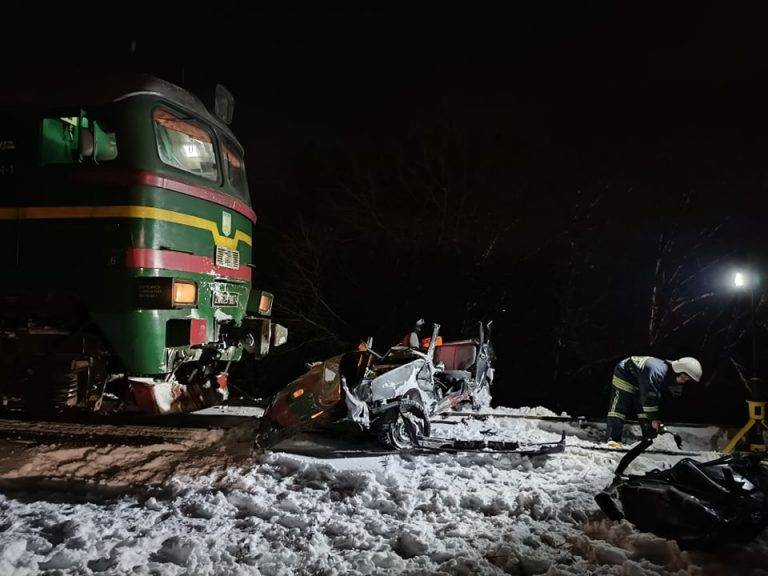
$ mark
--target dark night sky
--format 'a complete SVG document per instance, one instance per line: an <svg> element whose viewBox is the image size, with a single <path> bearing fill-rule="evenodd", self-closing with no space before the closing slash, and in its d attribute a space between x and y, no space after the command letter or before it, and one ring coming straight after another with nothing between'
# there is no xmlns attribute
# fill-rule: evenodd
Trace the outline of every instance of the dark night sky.
<svg viewBox="0 0 768 576"><path fill-rule="evenodd" d="M81 4L82 25L72 23L72 6L34 10L25 3L9 2L4 11L22 24L2 39L8 71L31 64L84 69L91 66L103 74L125 69L155 72L173 81L199 87L220 81L230 87L239 101L234 127L250 152L256 202L264 179L282 178L281 165L308 147L354 146L378 133L399 130L425 117L442 114L496 127L510 153L525 157L524 168L537 178L537 188L597 174L629 179L658 168L661 161L682 162L711 182L717 179L724 161L737 170L757 156L764 137L762 112L766 98L766 42L760 12L703 3L677 5L673 12L665 3L626 5L593 2L587 6L516 8L470 12L457 9L259 9L248 3L171 4L125 3L120 12ZM130 40L136 40L136 53L129 54Z"/></svg>
<svg viewBox="0 0 768 576"><path fill-rule="evenodd" d="M679 231L678 254L703 266L717 256L724 259L696 280L705 292L733 262L764 261L768 81L768 38L759 4L661 3L532 3L495 11L429 7L270 9L243 3L82 5L79 26L73 4L46 9L5 2L5 21L19 24L0 39L6 71L68 67L76 74L109 74L129 70L154 73L205 95L220 81L237 97L233 128L246 149L252 195L259 222L261 281L280 297L292 290L284 264L293 256L283 248L303 233L322 256L322 294L341 319L329 320L338 340L349 342L370 332L387 343L420 314L434 314L452 337L471 319L496 317L498 327L499 371L507 387L496 394L505 402L541 402L557 409L599 412L612 362L630 354L701 354L707 368L725 362L715 338L702 343L703 324L675 334L658 347L649 346L646 334L648 299L660 226ZM387 250L389 234L361 231L344 218L338 188L372 172L383 190L398 186L387 180L398 168L422 165L426 148L448 164L446 180L453 189L470 190L475 213L461 222L451 249L419 249L410 266L400 265L407 242ZM726 373L688 404L673 407L679 417L730 420L741 410L740 387ZM423 214L427 208L403 195L387 194L391 202L375 205L385 221L401 212ZM489 227L503 231L486 268L461 275L474 266ZM339 342L313 343L294 350L293 364L339 348ZM557 361L552 346L563 318L569 318L563 354ZM701 231L721 224L724 229L702 246L695 240ZM413 216L413 228L428 235L435 224ZM317 337L300 325L291 326L299 340ZM716 304L723 309L741 304L723 295ZM479 293L473 312L462 296ZM562 362L563 370L553 375L553 362ZM583 208L599 196L594 210ZM726 394L730 412L720 408ZM679 208L686 193L692 202Z"/></svg>

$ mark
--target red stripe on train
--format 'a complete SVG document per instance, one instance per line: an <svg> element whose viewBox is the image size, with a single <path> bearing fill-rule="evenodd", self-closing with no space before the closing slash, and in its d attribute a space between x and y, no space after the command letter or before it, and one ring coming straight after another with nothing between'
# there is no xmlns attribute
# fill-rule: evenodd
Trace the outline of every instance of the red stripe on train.
<svg viewBox="0 0 768 576"><path fill-rule="evenodd" d="M161 188L209 201L235 211L248 218L255 223L257 219L255 211L243 201L208 187L187 183L150 171L127 171L100 170L74 173L74 177L80 180L108 185L143 185Z"/></svg>
<svg viewBox="0 0 768 576"><path fill-rule="evenodd" d="M180 271L207 274L219 277L226 277L244 281L251 281L251 270L249 266L244 266L237 270L216 266L211 258L176 251L145 248L128 248L126 252L125 265L129 268L157 268L175 271Z"/></svg>

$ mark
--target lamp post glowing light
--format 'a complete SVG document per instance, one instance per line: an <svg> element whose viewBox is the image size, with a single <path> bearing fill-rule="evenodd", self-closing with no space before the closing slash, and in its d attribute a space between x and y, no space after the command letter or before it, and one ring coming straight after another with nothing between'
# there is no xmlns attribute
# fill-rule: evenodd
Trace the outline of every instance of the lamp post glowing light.
<svg viewBox="0 0 768 576"><path fill-rule="evenodd" d="M758 277L754 271L750 270L737 270L733 272L732 281L732 285L734 289L742 291L748 291L750 298L750 329L752 338L752 367L753 377L757 377L757 372L758 368L757 363L756 323L755 296L755 291L756 287L759 282Z"/></svg>

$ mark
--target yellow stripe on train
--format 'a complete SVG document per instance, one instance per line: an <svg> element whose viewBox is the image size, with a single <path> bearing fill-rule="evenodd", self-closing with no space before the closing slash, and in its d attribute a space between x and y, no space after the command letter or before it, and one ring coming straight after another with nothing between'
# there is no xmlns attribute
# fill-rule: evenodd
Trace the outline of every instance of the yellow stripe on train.
<svg viewBox="0 0 768 576"><path fill-rule="evenodd" d="M234 237L230 238L220 234L216 223L200 217L159 208L146 206L66 206L64 207L38 207L0 208L0 220L20 219L25 220L57 219L96 218L127 218L148 219L175 223L209 231L212 235L216 245L232 249L236 249L240 241L252 246L252 237L241 230L236 230Z"/></svg>

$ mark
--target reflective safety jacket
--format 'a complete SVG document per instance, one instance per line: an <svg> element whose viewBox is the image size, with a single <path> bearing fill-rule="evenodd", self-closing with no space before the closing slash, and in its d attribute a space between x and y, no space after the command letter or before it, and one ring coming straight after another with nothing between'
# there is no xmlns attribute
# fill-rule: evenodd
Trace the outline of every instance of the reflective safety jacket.
<svg viewBox="0 0 768 576"><path fill-rule="evenodd" d="M614 388L626 393L639 396L641 411L637 416L641 418L659 419L660 413L660 403L662 392L674 379L674 374L669 363L664 360L647 356L633 356L620 361L615 368L612 383Z"/></svg>

